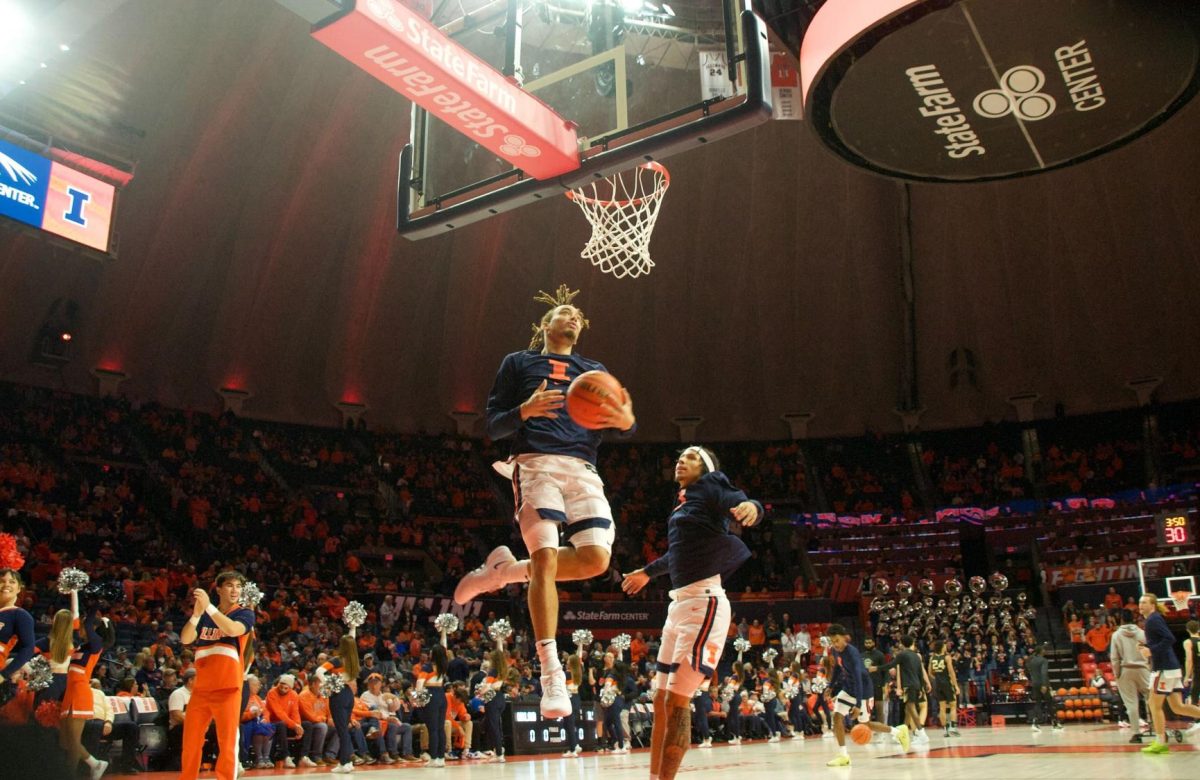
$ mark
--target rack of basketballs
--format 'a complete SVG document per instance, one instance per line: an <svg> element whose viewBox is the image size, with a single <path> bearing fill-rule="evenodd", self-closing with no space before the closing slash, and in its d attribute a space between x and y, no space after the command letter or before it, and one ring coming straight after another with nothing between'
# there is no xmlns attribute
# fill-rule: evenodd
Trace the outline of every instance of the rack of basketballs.
<svg viewBox="0 0 1200 780"><path fill-rule="evenodd" d="M1082 687L1059 688L1055 693L1057 716L1061 722L1098 722L1110 719L1118 695L1110 690L1087 686Z"/></svg>

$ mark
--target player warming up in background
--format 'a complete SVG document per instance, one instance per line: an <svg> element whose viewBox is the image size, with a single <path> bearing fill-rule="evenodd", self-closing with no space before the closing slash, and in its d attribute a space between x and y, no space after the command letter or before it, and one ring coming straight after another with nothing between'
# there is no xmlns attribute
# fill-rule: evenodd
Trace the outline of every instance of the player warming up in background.
<svg viewBox="0 0 1200 780"><path fill-rule="evenodd" d="M181 780L195 780L199 772L203 746L210 723L215 722L219 753L215 772L219 780L234 780L238 761L238 744L246 644L255 622L255 612L238 604L246 578L238 571L225 571L218 575L215 583L220 606L212 604L208 592L200 587L194 591L195 601L193 614L180 633L182 645L194 645L196 679L184 721Z"/></svg>
<svg viewBox="0 0 1200 780"><path fill-rule="evenodd" d="M1150 660L1153 670L1150 700L1150 710L1155 738L1150 745L1142 749L1142 753L1157 754L1169 752L1166 734L1166 721L1163 704L1168 702L1174 715L1193 718L1196 722L1186 732L1189 738L1200 731L1200 708L1183 702L1182 698L1183 676L1179 661L1174 651L1175 638L1158 608L1157 597L1152 594L1144 594L1139 601L1139 609L1144 618L1145 646L1142 655Z"/></svg>
<svg viewBox="0 0 1200 780"><path fill-rule="evenodd" d="M552 305L540 320L529 349L505 356L487 402L487 435L494 440L512 437L511 458L497 469L512 476L517 522L531 559L518 561L506 545L491 551L482 567L466 575L455 590L454 601L463 605L483 593L517 582L529 582L528 601L541 668L542 697L539 711L547 719L566 717L572 708L555 640L559 607L556 581L583 580L603 574L608 568L615 533L611 510L595 465L602 432L581 427L563 411L566 390L573 379L590 370L607 370L600 364L576 354L574 348L587 322L581 311L570 303L578 295L562 285L553 296L544 292L535 299ZM636 423L628 393L621 404L612 403L604 426L631 433ZM567 546L559 547L560 532Z"/></svg>
<svg viewBox="0 0 1200 780"><path fill-rule="evenodd" d="M730 605L722 585L722 576L731 574L752 555L740 538L730 533L730 518L751 527L762 518L763 506L735 488L720 470L716 456L706 448L694 446L686 448L677 459L674 477L680 488L678 502L668 520L668 552L643 568L625 575L621 586L628 595L637 594L654 577L668 573L672 584L671 599L657 660L650 766L650 779L673 780L691 740L691 699L700 686L706 686L720 659L731 619Z"/></svg>
<svg viewBox="0 0 1200 780"><path fill-rule="evenodd" d="M904 751L908 750L910 742L909 728L904 724L893 728L870 720L870 711L873 701L865 697L865 693L872 690L869 675L857 649L851 644L848 630L840 624L834 623L829 626L826 633L830 641L829 647L833 665L832 676L827 690L834 700L833 727L839 750L838 755L826 764L831 767L850 766L851 762L845 744L845 724L847 717L855 719L875 733L889 733L896 738Z"/></svg>

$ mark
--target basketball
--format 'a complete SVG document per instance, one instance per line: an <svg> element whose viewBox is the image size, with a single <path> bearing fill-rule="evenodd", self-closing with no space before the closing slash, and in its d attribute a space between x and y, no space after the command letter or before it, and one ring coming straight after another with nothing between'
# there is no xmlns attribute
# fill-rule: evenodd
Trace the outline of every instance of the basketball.
<svg viewBox="0 0 1200 780"><path fill-rule="evenodd" d="M608 372L594 370L583 373L572 382L567 392L566 401L566 408L569 415L575 422L586 429L597 430L606 427L603 421L609 413L609 403L621 404L624 399L624 390L620 382Z"/></svg>
<svg viewBox="0 0 1200 780"><path fill-rule="evenodd" d="M863 745L869 743L872 737L872 733L869 727L865 724L860 723L854 726L851 730L850 734L852 741L859 745Z"/></svg>

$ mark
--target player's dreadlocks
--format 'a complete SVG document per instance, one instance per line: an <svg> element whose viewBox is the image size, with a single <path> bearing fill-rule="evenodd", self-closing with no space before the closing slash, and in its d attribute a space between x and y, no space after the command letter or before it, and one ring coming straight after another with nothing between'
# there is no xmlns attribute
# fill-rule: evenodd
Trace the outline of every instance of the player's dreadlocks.
<svg viewBox="0 0 1200 780"><path fill-rule="evenodd" d="M545 344L543 327L550 322L556 309L560 306L571 304L580 292L579 290L571 291L565 283L560 285L553 294L541 290L534 298L535 302L550 304L551 308L545 312L540 321L531 325L533 333L529 346L529 350L540 351L544 348ZM590 325L580 309L583 330Z"/></svg>

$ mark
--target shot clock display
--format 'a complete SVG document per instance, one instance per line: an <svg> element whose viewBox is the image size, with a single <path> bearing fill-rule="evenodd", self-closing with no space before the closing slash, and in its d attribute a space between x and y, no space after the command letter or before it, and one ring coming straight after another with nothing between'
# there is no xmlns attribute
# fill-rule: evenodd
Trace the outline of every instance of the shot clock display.
<svg viewBox="0 0 1200 780"><path fill-rule="evenodd" d="M1192 526L1193 517L1191 512L1185 511L1163 512L1156 515L1157 542L1160 547L1171 547L1191 545L1193 541Z"/></svg>

